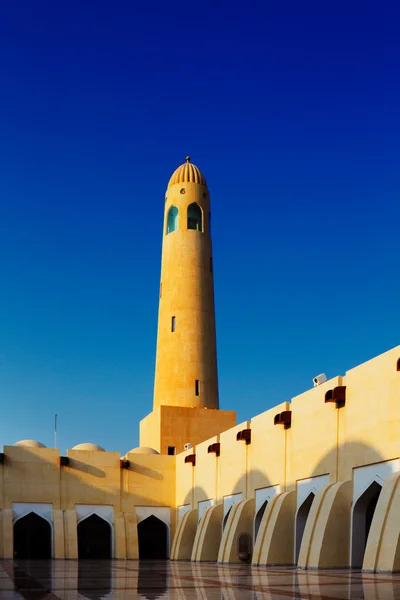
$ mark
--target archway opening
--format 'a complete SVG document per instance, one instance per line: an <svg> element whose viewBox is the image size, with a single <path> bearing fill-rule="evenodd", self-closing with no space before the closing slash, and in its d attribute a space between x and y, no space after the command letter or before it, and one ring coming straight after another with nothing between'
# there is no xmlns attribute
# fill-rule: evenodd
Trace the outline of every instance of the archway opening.
<svg viewBox="0 0 400 600"><path fill-rule="evenodd" d="M188 206L187 219L187 228L192 230L196 230L201 232L203 231L202 216L202 211L199 205L195 203L193 203Z"/></svg>
<svg viewBox="0 0 400 600"><path fill-rule="evenodd" d="M51 549L51 527L47 520L32 512L27 515L19 519L15 522L13 530L14 538L14 558L21 559L50 559L52 554Z"/></svg>
<svg viewBox="0 0 400 600"><path fill-rule="evenodd" d="M178 229L178 225L179 211L177 207L175 206L171 206L168 212L167 221L167 229L166 234L172 233Z"/></svg>
<svg viewBox="0 0 400 600"><path fill-rule="evenodd" d="M354 506L353 512L352 535L352 557L351 566L358 568L362 567L365 549L373 517L382 487L377 481L373 481L370 485L358 499Z"/></svg>
<svg viewBox="0 0 400 600"><path fill-rule="evenodd" d="M110 559L112 551L111 534L111 526L102 518L94 514L80 521L77 528L78 546L78 559Z"/></svg>
<svg viewBox="0 0 400 600"><path fill-rule="evenodd" d="M266 499L259 509L255 517L254 530L254 543L256 541L260 525L268 503L268 499L267 501Z"/></svg>
<svg viewBox="0 0 400 600"><path fill-rule="evenodd" d="M152 515L139 522L138 527L139 559L166 559L168 556L167 546L168 538L168 533L166 524L162 521L153 515Z"/></svg>
<svg viewBox="0 0 400 600"><path fill-rule="evenodd" d="M302 539L304 532L305 527L312 503L314 499L315 494L311 491L307 497L298 509L296 519L296 554L295 558L297 563L300 551Z"/></svg>

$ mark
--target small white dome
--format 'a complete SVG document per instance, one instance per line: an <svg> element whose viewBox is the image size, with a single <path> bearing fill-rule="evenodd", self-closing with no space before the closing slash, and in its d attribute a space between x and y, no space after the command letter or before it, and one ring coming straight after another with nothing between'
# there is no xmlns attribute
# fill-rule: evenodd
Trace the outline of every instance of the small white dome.
<svg viewBox="0 0 400 600"><path fill-rule="evenodd" d="M148 447L136 447L128 452L128 454L133 454L131 453L138 454L159 454L159 452L152 448Z"/></svg>
<svg viewBox="0 0 400 600"><path fill-rule="evenodd" d="M72 448L72 450L76 450L95 451L105 451L104 448L96 444L92 443L88 442L90 443L82 443L77 445Z"/></svg>
<svg viewBox="0 0 400 600"><path fill-rule="evenodd" d="M26 440L22 440L15 443L14 446L24 447L31 448L46 448L46 446L38 441L34 440L28 440L30 439Z"/></svg>

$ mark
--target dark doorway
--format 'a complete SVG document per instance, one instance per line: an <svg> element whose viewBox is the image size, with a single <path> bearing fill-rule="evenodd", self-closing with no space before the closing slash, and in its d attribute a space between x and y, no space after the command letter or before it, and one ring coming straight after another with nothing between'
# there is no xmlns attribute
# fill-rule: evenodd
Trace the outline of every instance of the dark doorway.
<svg viewBox="0 0 400 600"><path fill-rule="evenodd" d="M32 512L27 515L19 519L15 522L13 530L14 536L14 559L51 559L51 526L45 519Z"/></svg>
<svg viewBox="0 0 400 600"><path fill-rule="evenodd" d="M300 551L302 539L307 520L315 494L311 491L299 508L297 512L296 523L296 556L295 558L297 563Z"/></svg>
<svg viewBox="0 0 400 600"><path fill-rule="evenodd" d="M262 504L255 517L254 536L254 543L256 541L260 525L268 503L268 500L265 500L263 504Z"/></svg>
<svg viewBox="0 0 400 600"><path fill-rule="evenodd" d="M167 528L164 522L152 515L138 523L138 532L139 554L139 559L167 559Z"/></svg>
<svg viewBox="0 0 400 600"><path fill-rule="evenodd" d="M91 515L80 522L77 527L78 545L78 559L111 559L111 527L106 521L97 515Z"/></svg>
<svg viewBox="0 0 400 600"><path fill-rule="evenodd" d="M382 487L378 482L373 481L370 485L358 499L354 506L353 512L352 535L352 559L351 566L359 568L362 567L365 549L372 521L373 517Z"/></svg>

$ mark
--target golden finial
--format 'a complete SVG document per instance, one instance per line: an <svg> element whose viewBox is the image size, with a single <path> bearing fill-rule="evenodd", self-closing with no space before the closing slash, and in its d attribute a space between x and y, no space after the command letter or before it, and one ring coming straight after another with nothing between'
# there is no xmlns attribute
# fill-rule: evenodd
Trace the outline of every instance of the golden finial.
<svg viewBox="0 0 400 600"><path fill-rule="evenodd" d="M190 161L190 156L186 156L186 163L189 163Z"/></svg>

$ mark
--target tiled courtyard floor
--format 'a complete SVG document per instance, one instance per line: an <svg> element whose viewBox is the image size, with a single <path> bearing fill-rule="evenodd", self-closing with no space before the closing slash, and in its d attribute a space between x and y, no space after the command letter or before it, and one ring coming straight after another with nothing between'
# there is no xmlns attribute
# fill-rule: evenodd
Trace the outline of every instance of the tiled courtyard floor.
<svg viewBox="0 0 400 600"><path fill-rule="evenodd" d="M400 575L364 574L354 571L298 571L291 569L252 567L245 565L218 565L210 563L202 563L155 561L22 561L0 560L0 600L82 600L86 599L97 600L105 598L112 600L138 599L215 600L257 600L266 599L287 600L291 599L320 600L395 600L400 599Z"/></svg>

